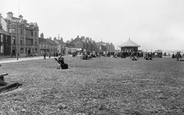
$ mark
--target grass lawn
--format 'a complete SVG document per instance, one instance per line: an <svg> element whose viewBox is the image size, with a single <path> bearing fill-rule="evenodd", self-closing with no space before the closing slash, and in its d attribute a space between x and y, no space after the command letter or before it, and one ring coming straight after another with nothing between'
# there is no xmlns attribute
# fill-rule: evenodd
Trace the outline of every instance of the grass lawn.
<svg viewBox="0 0 184 115"><path fill-rule="evenodd" d="M19 88L9 92L0 94L0 114L35 115L109 115L180 115L184 114L184 62L179 62L175 59L165 58L154 58L152 61L148 60L140 59L137 61L133 61L128 58L127 59L115 58L107 58L103 57L90 60L82 60L78 57L65 57L65 61L69 66L69 70L64 70L56 69L58 66L54 59L39 60L16 62L18 63L11 63L3 64L0 68L0 73L7 72L9 75L5 77L5 81L9 83L18 82L24 84Z"/></svg>

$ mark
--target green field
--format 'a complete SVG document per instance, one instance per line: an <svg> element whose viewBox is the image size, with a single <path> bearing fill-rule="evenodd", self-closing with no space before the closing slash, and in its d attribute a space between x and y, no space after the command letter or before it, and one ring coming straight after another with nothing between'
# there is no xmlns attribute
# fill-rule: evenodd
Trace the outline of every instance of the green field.
<svg viewBox="0 0 184 115"><path fill-rule="evenodd" d="M54 59L27 61L3 64L0 69L0 73L5 73L6 71L9 75L5 77L5 81L9 83L18 82L23 84L21 87L10 92L0 94L0 114L34 115L108 115L180 115L184 114L184 62L180 62L175 59L165 58L155 58L151 61L140 59L137 61L133 61L128 58L124 59L118 58L111 58L105 57L99 58L95 58L91 60L82 60L78 57L65 57L65 61L69 66L69 70L64 70L56 69L58 66Z"/></svg>

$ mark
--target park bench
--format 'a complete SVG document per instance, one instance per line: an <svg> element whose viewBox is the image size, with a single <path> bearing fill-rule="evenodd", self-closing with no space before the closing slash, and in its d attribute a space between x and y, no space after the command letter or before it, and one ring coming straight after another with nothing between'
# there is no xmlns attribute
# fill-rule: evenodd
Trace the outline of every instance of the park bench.
<svg viewBox="0 0 184 115"><path fill-rule="evenodd" d="M1 74L0 75L0 86L6 85L8 83L4 82L4 76L7 76L9 74L7 73L3 73Z"/></svg>

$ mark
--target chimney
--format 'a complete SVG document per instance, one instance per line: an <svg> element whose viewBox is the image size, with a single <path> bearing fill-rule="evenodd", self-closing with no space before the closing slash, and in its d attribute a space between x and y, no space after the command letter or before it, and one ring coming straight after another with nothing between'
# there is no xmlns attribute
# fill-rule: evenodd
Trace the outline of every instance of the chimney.
<svg viewBox="0 0 184 115"><path fill-rule="evenodd" d="M8 12L7 15L7 16L12 17L13 17L13 13L12 12Z"/></svg>
<svg viewBox="0 0 184 115"><path fill-rule="evenodd" d="M62 36L61 38L60 38L62 42L63 40Z"/></svg>
<svg viewBox="0 0 184 115"><path fill-rule="evenodd" d="M27 20L24 20L24 24L28 23L27 22Z"/></svg>
<svg viewBox="0 0 184 115"><path fill-rule="evenodd" d="M19 15L19 19L23 19L23 16L21 15Z"/></svg>
<svg viewBox="0 0 184 115"><path fill-rule="evenodd" d="M87 40L90 40L89 37L86 37Z"/></svg>
<svg viewBox="0 0 184 115"><path fill-rule="evenodd" d="M77 38L79 38L79 35L77 35Z"/></svg>

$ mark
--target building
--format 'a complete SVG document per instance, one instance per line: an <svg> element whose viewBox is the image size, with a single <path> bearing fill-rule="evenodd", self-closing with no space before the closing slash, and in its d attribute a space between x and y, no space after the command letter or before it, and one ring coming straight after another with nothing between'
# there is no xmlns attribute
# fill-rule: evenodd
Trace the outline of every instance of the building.
<svg viewBox="0 0 184 115"><path fill-rule="evenodd" d="M47 54L48 55L52 55L53 56L57 51L57 45L54 41L49 38L48 39L44 38L41 38L40 36L39 40L39 44L40 54L43 55L45 51Z"/></svg>
<svg viewBox="0 0 184 115"><path fill-rule="evenodd" d="M107 51L106 44L107 43L101 41L96 43L97 44L98 52L102 52Z"/></svg>
<svg viewBox="0 0 184 115"><path fill-rule="evenodd" d="M114 52L115 50L115 45L114 47L113 43L106 43L107 45L106 44L107 48L107 51L110 52Z"/></svg>
<svg viewBox="0 0 184 115"><path fill-rule="evenodd" d="M7 15L7 17L5 19L7 23L7 30L8 32L11 36L11 55L13 56L17 55L24 56L28 56L34 54L39 54L39 36L38 38L39 32L39 28L37 24L38 23L28 23L27 20L24 20L22 15L21 15L18 17L14 17L12 12L8 12Z"/></svg>
<svg viewBox="0 0 184 115"><path fill-rule="evenodd" d="M40 54L43 55L44 53L45 52L49 52L49 46L50 48L49 44L50 45L47 41L47 40L43 38L39 38L39 44Z"/></svg>
<svg viewBox="0 0 184 115"><path fill-rule="evenodd" d="M81 49L81 51L84 47L84 44L83 39L86 39L82 37L81 38L78 36L73 40L72 39L71 44L73 44L73 47L76 48Z"/></svg>
<svg viewBox="0 0 184 115"><path fill-rule="evenodd" d="M133 52L138 52L138 47L140 47L140 45L138 45L138 44L134 42L129 39L129 40L125 42L118 47L120 47L122 52L130 52L135 51Z"/></svg>
<svg viewBox="0 0 184 115"><path fill-rule="evenodd" d="M115 50L115 46L111 43L106 43L101 41L96 43L97 45L98 50L101 52L114 52Z"/></svg>
<svg viewBox="0 0 184 115"><path fill-rule="evenodd" d="M78 35L75 39L70 42L71 45L72 43L73 47L73 48L77 48L78 50L90 52L97 51L97 46L94 40L92 40L92 38L87 37L83 36L79 37Z"/></svg>
<svg viewBox="0 0 184 115"><path fill-rule="evenodd" d="M48 46L49 50L48 53L50 53L48 54L54 56L57 51L57 44L50 38L49 38L45 40L49 43L49 48Z"/></svg>
<svg viewBox="0 0 184 115"><path fill-rule="evenodd" d="M66 54L66 43L63 42L63 38L59 39L60 38L56 39L55 37L54 41L57 45L57 52L59 53Z"/></svg>
<svg viewBox="0 0 184 115"><path fill-rule="evenodd" d="M11 37L9 33L5 31L7 26L7 24L3 17L2 17L0 13L0 56L5 56L10 55L11 49L10 50L11 46Z"/></svg>

